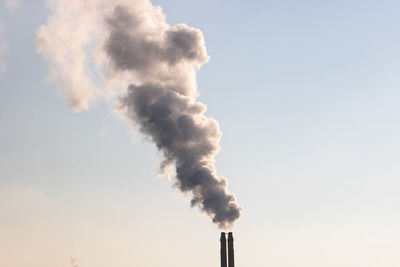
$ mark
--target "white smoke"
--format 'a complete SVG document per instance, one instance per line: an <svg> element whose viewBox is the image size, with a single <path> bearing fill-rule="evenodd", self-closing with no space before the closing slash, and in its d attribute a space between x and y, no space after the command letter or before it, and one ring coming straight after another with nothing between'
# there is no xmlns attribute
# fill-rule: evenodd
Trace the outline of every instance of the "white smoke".
<svg viewBox="0 0 400 267"><path fill-rule="evenodd" d="M120 0L112 1L90 0L61 0L52 4L53 13L49 18L47 24L40 27L37 36L37 49L49 61L50 67L49 79L59 83L62 89L62 95L76 111L87 109L96 98L114 96L119 111L137 126L140 132L150 137L165 157L161 168L174 164L176 168L176 187L186 193L190 193L193 206L198 206L221 228L231 227L241 214L241 208L236 201L234 195L227 191L227 183L225 179L217 175L214 165L214 157L219 149L218 145L221 134L218 124L214 119L205 117L206 106L196 100L197 96L196 70L209 60L201 31L183 24L172 26L168 25L160 7L154 6L147 0ZM124 91L117 87L115 81L126 85Z"/></svg>
<svg viewBox="0 0 400 267"><path fill-rule="evenodd" d="M98 22L98 11L99 1L61 0L53 8L53 13L48 19L47 24L40 27L37 34L37 49L48 61L50 65L49 80L59 82L62 95L73 108L77 111L88 109L89 103L95 99L98 95L98 91L95 86L90 66L93 62L93 50L89 47L95 42L96 26Z"/></svg>

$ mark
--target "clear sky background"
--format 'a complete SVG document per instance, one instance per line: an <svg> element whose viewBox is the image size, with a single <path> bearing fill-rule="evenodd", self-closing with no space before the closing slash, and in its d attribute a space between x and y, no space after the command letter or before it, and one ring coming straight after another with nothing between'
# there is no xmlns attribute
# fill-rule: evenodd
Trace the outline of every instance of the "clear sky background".
<svg viewBox="0 0 400 267"><path fill-rule="evenodd" d="M200 70L198 77L200 100L208 106L207 115L217 119L224 134L216 164L219 173L228 178L230 189L245 208L235 230L236 266L307 267L400 267L399 247L400 239L400 127L399 122L400 102L400 1L341 1L226 1L158 0L152 2L162 6L169 24L186 23L203 31L211 61ZM36 53L35 36L37 28L46 21L49 11L43 1L22 0L12 8L3 0L0 9L0 20L3 30L0 36L0 47L8 47L0 56L6 67L0 78L0 265L10 267L71 267L70 258L75 259L79 267L181 267L219 266L219 230L172 187L173 181L156 178L160 157L154 145L130 130L126 123L112 114L113 106L99 101L87 112L76 113L60 98L55 85L44 82L48 69L47 63Z"/></svg>

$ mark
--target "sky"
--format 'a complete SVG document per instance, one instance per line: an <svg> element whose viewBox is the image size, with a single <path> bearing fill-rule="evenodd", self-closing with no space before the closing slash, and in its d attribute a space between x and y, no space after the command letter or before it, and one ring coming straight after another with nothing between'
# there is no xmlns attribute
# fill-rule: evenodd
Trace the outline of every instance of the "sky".
<svg viewBox="0 0 400 267"><path fill-rule="evenodd" d="M153 0L152 4L161 6L170 25L185 23L202 31L210 60L197 72L199 100L207 105L206 115L217 119L223 134L215 164L220 174L227 178L229 188L243 207L243 212L234 229L236 266L310 267L399 266L400 205L400 126L398 122L400 91L400 44L399 1L234 1ZM173 187L174 179L157 178L161 156L152 142L129 126L126 120L115 114L115 105L104 100L95 101L87 111L76 112L66 103L57 84L46 82L50 64L36 50L36 34L51 12L44 0L1 1L0 14L0 255L2 267L63 267L76 265L80 267L148 267L219 266L219 229L195 208L190 208L190 201Z"/></svg>

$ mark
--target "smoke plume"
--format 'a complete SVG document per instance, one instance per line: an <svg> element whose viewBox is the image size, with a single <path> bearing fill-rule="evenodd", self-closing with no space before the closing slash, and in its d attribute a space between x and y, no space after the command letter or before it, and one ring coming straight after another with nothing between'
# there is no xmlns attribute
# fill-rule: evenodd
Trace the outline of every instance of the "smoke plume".
<svg viewBox="0 0 400 267"><path fill-rule="evenodd" d="M221 228L231 227L241 214L241 207L236 201L234 195L228 192L226 179L218 175L214 166L214 157L218 151L221 134L217 121L204 115L207 106L197 101L196 70L209 60L201 31L183 24L172 26L168 25L160 7L154 6L147 0L121 0L110 3L98 0L85 1L73 0L61 0L53 7L54 13L49 19L47 25L42 25L38 32L38 50L50 63L51 75L63 87L63 95L75 110L87 109L91 101L100 96L113 95L119 111L135 124L140 132L150 137L164 156L161 169L174 164L176 171L176 188L191 196L191 206L197 206ZM127 85L125 90L112 89L108 86L112 80L119 80L121 84ZM102 77L102 83L97 80L96 75Z"/></svg>

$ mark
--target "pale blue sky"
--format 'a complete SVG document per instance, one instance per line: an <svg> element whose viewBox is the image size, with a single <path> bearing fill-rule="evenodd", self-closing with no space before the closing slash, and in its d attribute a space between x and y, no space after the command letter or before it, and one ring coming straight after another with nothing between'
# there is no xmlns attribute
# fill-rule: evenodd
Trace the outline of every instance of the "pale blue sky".
<svg viewBox="0 0 400 267"><path fill-rule="evenodd" d="M211 61L200 70L198 77L200 100L209 106L207 115L217 119L224 134L216 164L219 173L228 178L230 190L235 193L245 210L235 229L237 266L309 267L400 266L398 251L400 239L400 166L400 129L398 117L400 113L400 33L399 1L164 1L152 1L162 6L169 24L186 23L203 31ZM48 13L43 1L21 0L20 7L8 10L3 2L0 8L0 20L5 27L1 39L8 43L9 48L4 57L7 67L0 80L0 258L6 267L67 266L71 256L77 258L79 266L92 267L115 266L164 267L203 266L218 266L219 231L208 219L189 207L189 201L172 188L172 182L156 178L160 158L153 144L143 141L143 137L131 134L126 124L111 114L112 106L100 101L87 112L75 113L58 95L55 85L44 83L49 66L35 50L35 34L39 25L45 23Z"/></svg>

